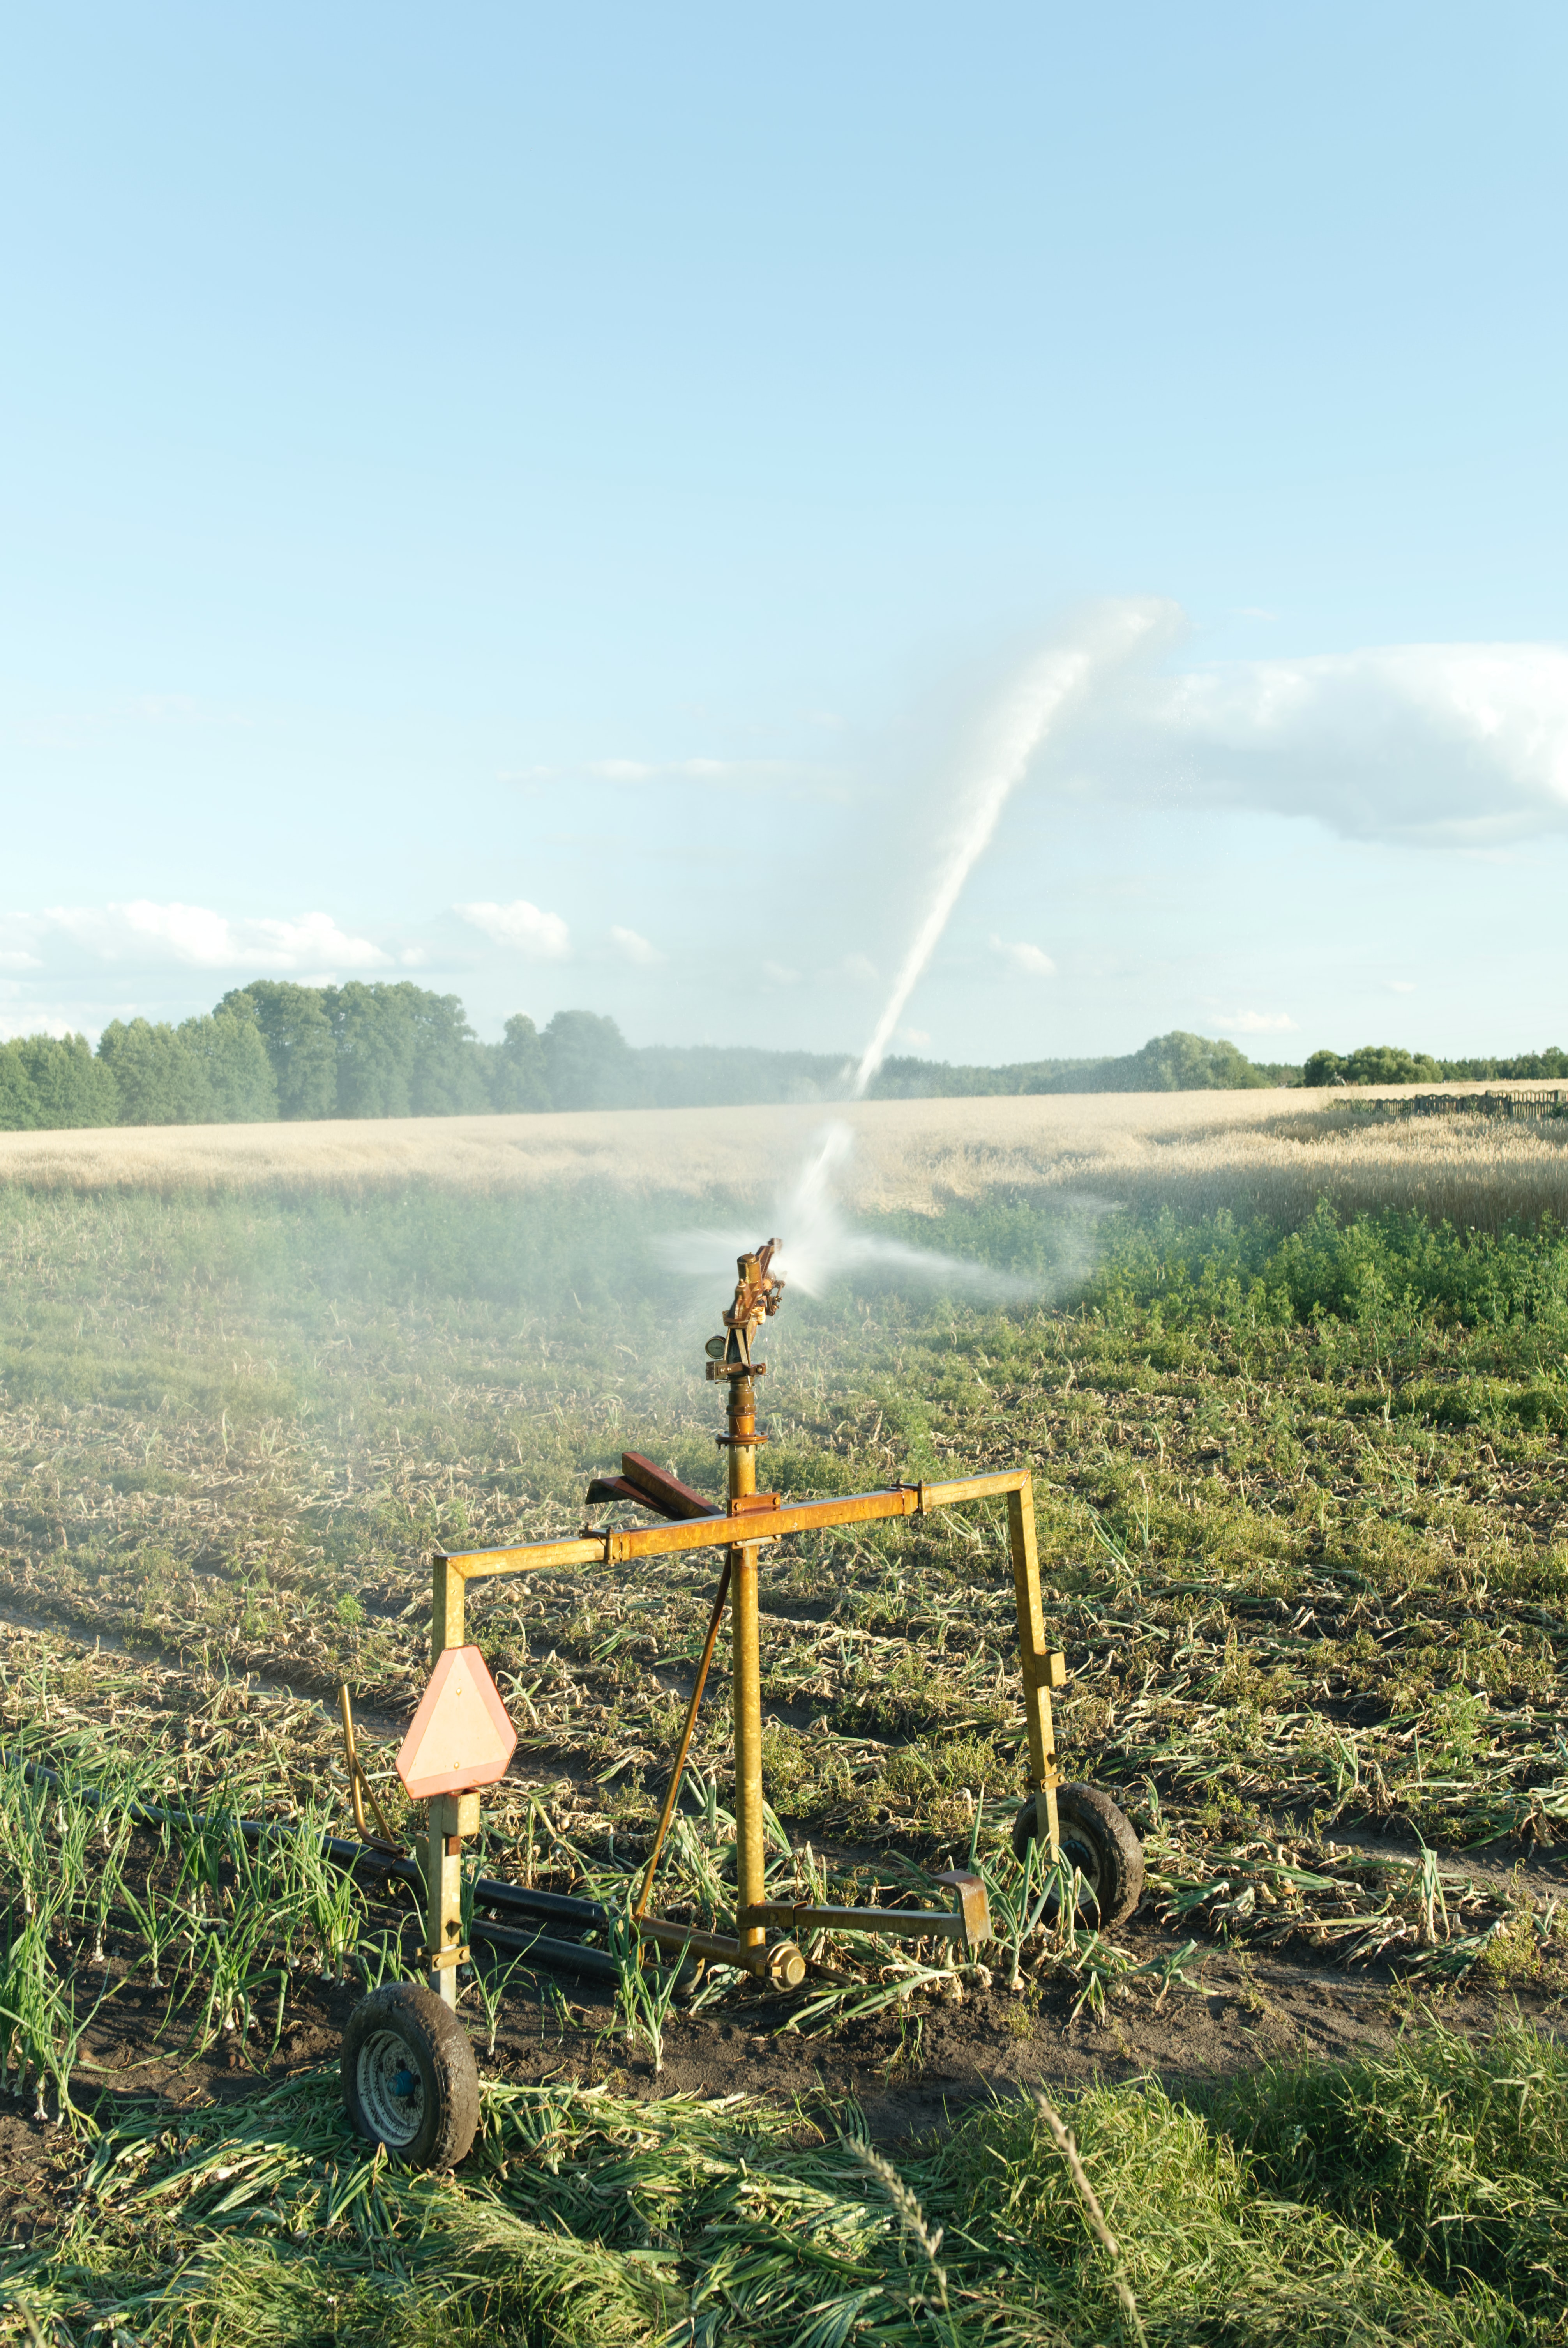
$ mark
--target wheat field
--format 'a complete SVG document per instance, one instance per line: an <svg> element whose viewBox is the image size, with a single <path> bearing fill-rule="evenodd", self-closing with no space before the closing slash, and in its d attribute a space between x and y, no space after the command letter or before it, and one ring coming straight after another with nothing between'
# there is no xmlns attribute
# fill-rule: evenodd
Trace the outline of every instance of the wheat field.
<svg viewBox="0 0 1568 2348"><path fill-rule="evenodd" d="M840 1200L852 1210L938 1215L948 1202L999 1193L1037 1201L1253 1213L1297 1219L1325 1197L1343 1214L1402 1205L1476 1227L1568 1216L1568 1122L1381 1117L1374 1104L1400 1095L1256 1091L1141 1095L1081 1095L364 1121L106 1129L0 1135L0 1181L64 1190L320 1187L353 1190L418 1181L494 1194L593 1179L638 1193L723 1194L769 1204L785 1195L830 1123L848 1128L853 1147L835 1175Z"/></svg>

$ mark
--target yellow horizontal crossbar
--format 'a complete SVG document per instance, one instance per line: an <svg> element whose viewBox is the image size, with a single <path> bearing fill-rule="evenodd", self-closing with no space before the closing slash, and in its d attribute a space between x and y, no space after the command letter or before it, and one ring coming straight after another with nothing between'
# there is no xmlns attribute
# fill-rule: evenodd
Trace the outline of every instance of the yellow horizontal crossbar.
<svg viewBox="0 0 1568 2348"><path fill-rule="evenodd" d="M723 1514L579 1538L442 1555L438 1560L463 1581L541 1570L556 1570L730 1545L750 1545L838 1525L904 1518L975 1499L1006 1496L1030 1488L1030 1471L1010 1471L938 1482L927 1482L735 1515Z"/></svg>

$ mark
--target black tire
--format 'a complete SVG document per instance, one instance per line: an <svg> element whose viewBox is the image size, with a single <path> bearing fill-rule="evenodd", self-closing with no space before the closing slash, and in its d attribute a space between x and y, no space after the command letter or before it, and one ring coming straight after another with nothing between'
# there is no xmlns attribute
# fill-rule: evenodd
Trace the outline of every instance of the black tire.
<svg viewBox="0 0 1568 2348"><path fill-rule="evenodd" d="M451 2010L430 1989L406 1982L382 1985L354 2009L343 2036L341 2075L344 2107L357 2133L414 2168L446 2169L461 2162L472 2145L479 2116L479 2085L471 2041Z"/></svg>
<svg viewBox="0 0 1568 2348"><path fill-rule="evenodd" d="M1060 1844L1063 1859L1076 1866L1084 1882L1083 1903L1101 1930L1112 1930L1132 1916L1142 1898L1144 1879L1143 1858L1139 1838L1122 1812L1107 1795L1087 1784L1060 1786L1056 1795ZM1031 1794L1016 1816L1012 1829L1013 1850L1021 1862L1031 1842L1044 1844L1044 1797Z"/></svg>

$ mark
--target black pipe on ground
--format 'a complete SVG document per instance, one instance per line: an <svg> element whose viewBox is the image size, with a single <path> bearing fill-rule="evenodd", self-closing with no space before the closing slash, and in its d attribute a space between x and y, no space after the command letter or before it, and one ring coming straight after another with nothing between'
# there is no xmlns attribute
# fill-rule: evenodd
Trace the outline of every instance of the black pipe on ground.
<svg viewBox="0 0 1568 2348"><path fill-rule="evenodd" d="M607 1931L612 1920L601 1903L545 1890L513 1886L490 1879L478 1879L474 1885L475 1909L492 1908L550 1922ZM470 1939L536 1957L539 1962L619 1981L620 1966L610 1952L496 1923L476 1912L470 1925ZM423 1890L424 1874L415 1860L385 1849L323 1834L320 1846L332 1862L347 1871L405 1882ZM133 1824L147 1829L193 1825L193 1813L138 1803L129 1810ZM255 1843L287 1836L292 1829L274 1822L241 1818L237 1824L247 1840ZM62 1775L40 1763L22 1762L26 1781L61 1789ZM96 1806L101 1797L95 1787L80 1787L81 1797Z"/></svg>

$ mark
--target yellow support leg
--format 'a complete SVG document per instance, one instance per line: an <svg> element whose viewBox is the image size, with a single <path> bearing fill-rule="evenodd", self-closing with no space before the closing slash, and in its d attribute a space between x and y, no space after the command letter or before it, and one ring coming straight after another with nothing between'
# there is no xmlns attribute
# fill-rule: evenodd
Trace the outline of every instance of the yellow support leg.
<svg viewBox="0 0 1568 2348"><path fill-rule="evenodd" d="M456 1969L470 1954L462 1939L462 1838L478 1832L481 1805L477 1791L436 1797L429 1805L426 1879L427 1892L425 1963L430 1986L450 2008L456 2005Z"/></svg>
<svg viewBox="0 0 1568 2348"><path fill-rule="evenodd" d="M753 1547L739 1547L730 1552L733 1560L731 1602L733 1671L733 1709L735 1779L737 1914L740 1918L764 1900L765 1891L758 1591L758 1550ZM742 1952L763 1951L767 1934L761 1925L742 1924L738 1935Z"/></svg>
<svg viewBox="0 0 1568 2348"><path fill-rule="evenodd" d="M1014 1578L1031 1789L1042 1797L1049 1859L1053 1865L1061 1857L1056 1791L1060 1779L1056 1760L1050 1688L1064 1684L1063 1658L1046 1648L1031 1480L1025 1477L1020 1488L1008 1496L1009 1545Z"/></svg>
<svg viewBox="0 0 1568 2348"><path fill-rule="evenodd" d="M466 1643L465 1619L466 1579L460 1560L437 1553L433 1561L433 1594L431 1625L431 1663L433 1669L446 1648L460 1648Z"/></svg>

